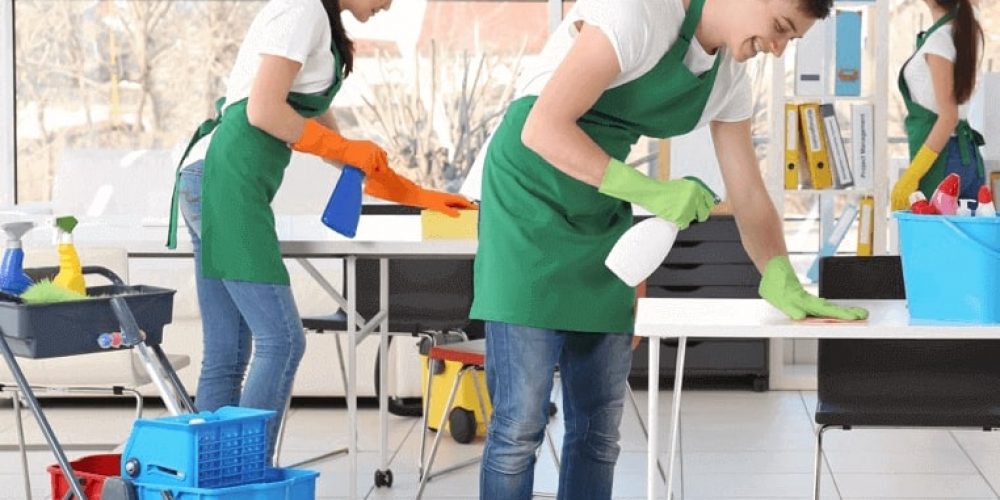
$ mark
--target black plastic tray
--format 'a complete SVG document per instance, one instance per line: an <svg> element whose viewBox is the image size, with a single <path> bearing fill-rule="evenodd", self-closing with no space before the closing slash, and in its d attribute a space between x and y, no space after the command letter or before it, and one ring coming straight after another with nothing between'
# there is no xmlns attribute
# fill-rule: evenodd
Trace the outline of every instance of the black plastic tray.
<svg viewBox="0 0 1000 500"><path fill-rule="evenodd" d="M107 351L99 346L98 338L101 334L120 331L120 325L110 305L110 295L120 295L124 297L140 328L146 334L145 343L151 346L161 344L164 324L171 324L174 290L142 285L133 286L123 285L117 275L103 268L86 267L85 274L102 274L117 284L87 287L88 295L97 297L84 300L60 303L31 305L0 301L0 331L16 356L28 358L49 358ZM38 276L38 272L29 269L28 273Z"/></svg>

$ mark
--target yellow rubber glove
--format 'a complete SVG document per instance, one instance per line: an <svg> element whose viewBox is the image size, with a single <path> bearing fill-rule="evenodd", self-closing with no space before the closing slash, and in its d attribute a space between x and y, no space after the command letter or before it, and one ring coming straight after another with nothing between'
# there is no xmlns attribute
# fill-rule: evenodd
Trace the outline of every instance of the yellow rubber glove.
<svg viewBox="0 0 1000 500"><path fill-rule="evenodd" d="M909 195L918 190L920 181L924 177L934 164L939 154L931 149L925 144L920 149L912 160L909 166L897 181L892 190L891 195L891 210L905 210L909 208Z"/></svg>

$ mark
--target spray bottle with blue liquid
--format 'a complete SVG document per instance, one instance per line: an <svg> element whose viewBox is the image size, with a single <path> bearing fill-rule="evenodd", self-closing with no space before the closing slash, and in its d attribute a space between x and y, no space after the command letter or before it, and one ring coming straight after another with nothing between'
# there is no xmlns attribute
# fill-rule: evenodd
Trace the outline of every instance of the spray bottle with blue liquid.
<svg viewBox="0 0 1000 500"><path fill-rule="evenodd" d="M8 240L7 245L0 268L0 291L13 295L20 295L34 282L23 272L23 260L24 256L21 239L24 234L35 226L33 222L13 222L3 224L2 229L7 234Z"/></svg>
<svg viewBox="0 0 1000 500"><path fill-rule="evenodd" d="M323 224L340 234L350 238L355 236L359 222L362 205L362 186L365 176L362 170L350 165L344 165L337 183L330 197L321 217Z"/></svg>

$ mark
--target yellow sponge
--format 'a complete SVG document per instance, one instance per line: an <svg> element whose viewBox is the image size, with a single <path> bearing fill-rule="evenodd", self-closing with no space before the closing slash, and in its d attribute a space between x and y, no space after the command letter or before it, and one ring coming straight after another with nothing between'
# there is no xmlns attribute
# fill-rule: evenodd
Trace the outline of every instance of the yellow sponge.
<svg viewBox="0 0 1000 500"><path fill-rule="evenodd" d="M455 218L441 213L424 209L421 213L422 235L423 239L477 239L478 210L459 210L459 217Z"/></svg>

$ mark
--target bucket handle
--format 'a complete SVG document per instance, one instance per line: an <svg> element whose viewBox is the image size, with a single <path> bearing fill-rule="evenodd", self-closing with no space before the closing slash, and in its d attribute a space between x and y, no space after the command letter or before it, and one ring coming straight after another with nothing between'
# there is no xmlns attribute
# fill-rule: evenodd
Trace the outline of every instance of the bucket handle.
<svg viewBox="0 0 1000 500"><path fill-rule="evenodd" d="M979 247L983 251L990 255L995 259L1000 260L1000 252L995 249L988 247L968 234L948 219L942 218L941 221L954 232L969 243Z"/></svg>

